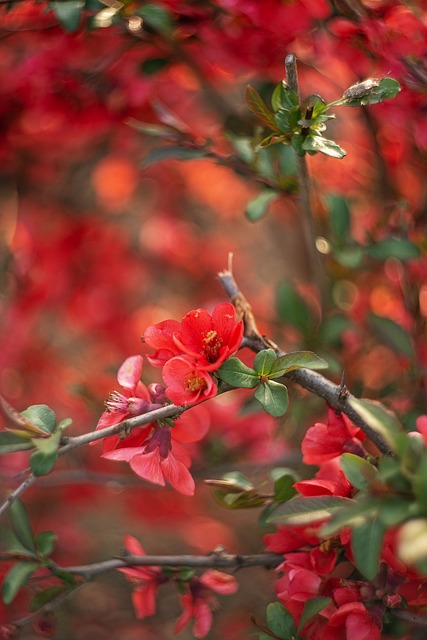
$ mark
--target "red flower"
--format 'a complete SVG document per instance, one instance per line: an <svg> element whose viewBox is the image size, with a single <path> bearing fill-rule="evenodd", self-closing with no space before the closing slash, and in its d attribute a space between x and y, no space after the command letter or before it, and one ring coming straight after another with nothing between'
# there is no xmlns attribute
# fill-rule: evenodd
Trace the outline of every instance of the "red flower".
<svg viewBox="0 0 427 640"><path fill-rule="evenodd" d="M153 409L157 408L162 405L152 403L150 394L147 388L140 380L143 366L143 358L139 355L135 355L127 358L120 367L117 375L117 379L123 391L121 392L115 391L111 392L106 402L106 411L103 412L97 424L96 430L117 424L129 417L143 414ZM103 454L114 449L121 442L119 436L115 435L103 440ZM132 438L139 437L138 444L141 444L141 430L138 430L138 436L134 433ZM144 439L148 434L147 427L144 431L145 435Z"/></svg>
<svg viewBox="0 0 427 640"><path fill-rule="evenodd" d="M174 342L182 352L197 359L200 366L208 370L216 370L228 358L237 351L241 344L243 336L243 321L237 322L234 306L229 303L220 303L214 309L212 315L203 309L192 310L183 318L180 329L173 336Z"/></svg>
<svg viewBox="0 0 427 640"><path fill-rule="evenodd" d="M155 610L155 596L157 587L168 580L159 568L153 567L128 567L117 569L122 572L133 585L132 601L136 614L138 618L143 618L154 614ZM144 549L134 537L127 535L125 537L125 548L133 555L146 555Z"/></svg>
<svg viewBox="0 0 427 640"><path fill-rule="evenodd" d="M187 356L176 356L168 361L164 366L163 371L163 379L167 387L166 394L168 398L178 405L193 404L215 396L217 392L217 386L214 380L208 371L204 368L200 368L196 361L192 358Z"/></svg>
<svg viewBox="0 0 427 640"><path fill-rule="evenodd" d="M293 486L302 496L311 496L332 495L346 497L350 497L354 489L347 479L340 466L340 462L338 456L323 463L319 471L316 473L314 478L297 482Z"/></svg>
<svg viewBox="0 0 427 640"><path fill-rule="evenodd" d="M184 594L181 599L183 607L183 612L177 621L175 627L175 632L180 633L191 619L194 619L193 629L193 633L196 638L202 638L206 636L210 629L212 624L212 609L217 607L217 601L211 592L212 591L225 595L236 593L238 585L234 577L219 571L209 569L199 578L192 578L189 582L189 593Z"/></svg>
<svg viewBox="0 0 427 640"><path fill-rule="evenodd" d="M330 617L328 623L324 629L324 637L330 640L381 640L381 634L380 629L374 618L371 616L365 606L360 602L351 602L340 606Z"/></svg>
<svg viewBox="0 0 427 640"><path fill-rule="evenodd" d="M318 423L308 429L302 443L301 448L303 455L303 462L306 464L316 464L320 465L326 461L336 457L345 452L350 452L363 457L366 455L362 445L365 435L360 429L352 425L350 421L342 414L329 406L328 413L328 424Z"/></svg>
<svg viewBox="0 0 427 640"><path fill-rule="evenodd" d="M151 482L164 486L166 480L178 491L186 495L193 495L195 487L193 478L188 470L191 461L186 451L177 443L172 441L170 429L166 427L161 427L156 429L151 437L141 446L119 447L102 455L107 459L128 461L132 469L137 475Z"/></svg>
<svg viewBox="0 0 427 640"><path fill-rule="evenodd" d="M225 360L238 350L241 344L243 336L243 321L237 322L234 306L229 303L220 303L214 309L212 315L203 309L193 310L186 314L181 323L174 320L167 320L148 327L144 333L144 341L150 346L158 350L147 359L155 366L162 366L173 357L180 355L186 355L197 360L198 367L207 370L217 370Z"/></svg>

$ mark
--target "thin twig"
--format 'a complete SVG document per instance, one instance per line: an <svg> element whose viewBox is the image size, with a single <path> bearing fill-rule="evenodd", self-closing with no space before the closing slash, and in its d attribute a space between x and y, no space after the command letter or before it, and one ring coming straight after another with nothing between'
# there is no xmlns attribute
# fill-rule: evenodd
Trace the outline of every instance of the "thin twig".
<svg viewBox="0 0 427 640"><path fill-rule="evenodd" d="M305 156L296 155L296 164L299 193L298 202L307 256L309 261L311 276L317 287L320 301L322 301L323 295L323 267L319 253L316 247L316 235L311 200L311 182L309 176L307 164ZM297 60L295 55L291 54L286 56L285 63L287 82L289 86L297 95L299 101L299 89L297 67ZM302 117L306 116L303 112Z"/></svg>
<svg viewBox="0 0 427 640"><path fill-rule="evenodd" d="M85 565L65 567L55 566L51 567L52 571L64 571L71 574L83 576L85 580L89 580L94 576L114 570L122 568L140 566L157 566L207 568L232 568L237 569L258 566L262 566L270 568L278 566L283 560L283 555L272 553L253 554L247 555L229 554L221 550L207 555L149 555L141 556L129 554L124 557L110 559L105 561Z"/></svg>

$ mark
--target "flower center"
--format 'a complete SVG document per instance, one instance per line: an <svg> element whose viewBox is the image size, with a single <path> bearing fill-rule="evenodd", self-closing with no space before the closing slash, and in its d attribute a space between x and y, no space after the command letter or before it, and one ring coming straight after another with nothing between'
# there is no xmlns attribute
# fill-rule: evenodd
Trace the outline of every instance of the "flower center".
<svg viewBox="0 0 427 640"><path fill-rule="evenodd" d="M223 341L222 339L215 330L211 330L205 334L203 338L203 352L207 358L210 362L214 362L218 358L220 349Z"/></svg>
<svg viewBox="0 0 427 640"><path fill-rule="evenodd" d="M195 374L191 374L184 380L183 385L185 390L195 392L193 391L198 391L207 388L207 384L205 379Z"/></svg>

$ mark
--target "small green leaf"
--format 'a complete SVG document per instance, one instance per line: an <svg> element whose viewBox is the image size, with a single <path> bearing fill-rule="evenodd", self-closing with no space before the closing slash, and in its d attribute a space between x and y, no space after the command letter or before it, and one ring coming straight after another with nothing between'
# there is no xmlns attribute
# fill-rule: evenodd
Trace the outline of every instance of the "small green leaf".
<svg viewBox="0 0 427 640"><path fill-rule="evenodd" d="M339 249L335 249L333 255L334 259L339 263L344 266L353 269L358 267L362 263L363 255L363 251L359 244L354 243L352 244L348 244Z"/></svg>
<svg viewBox="0 0 427 640"><path fill-rule="evenodd" d="M17 498L11 505L9 509L9 515L14 533L19 541L25 548L34 553L36 552L36 548L30 522L24 504Z"/></svg>
<svg viewBox="0 0 427 640"><path fill-rule="evenodd" d="M307 135L302 143L302 147L305 151L312 152L320 152L328 156L340 159L346 156L346 153L338 144L331 140L327 139L320 135L315 135L311 134Z"/></svg>
<svg viewBox="0 0 427 640"><path fill-rule="evenodd" d="M140 68L143 73L147 75L153 75L157 73L169 65L169 60L164 58L155 57L147 59L142 63Z"/></svg>
<svg viewBox="0 0 427 640"><path fill-rule="evenodd" d="M411 340L407 332L391 318L380 316L370 313L368 316L368 321L370 325L380 339L394 350L409 358L413 358L413 349Z"/></svg>
<svg viewBox="0 0 427 640"><path fill-rule="evenodd" d="M317 614L325 608L332 602L331 598L324 596L317 596L306 601L304 607L303 612L299 621L297 632L301 633L307 623L313 619Z"/></svg>
<svg viewBox="0 0 427 640"><path fill-rule="evenodd" d="M346 90L340 100L333 103L337 106L362 106L376 104L392 98L396 97L400 91L400 84L395 80L388 77L384 77L379 80L372 78L353 85Z"/></svg>
<svg viewBox="0 0 427 640"><path fill-rule="evenodd" d="M281 109L290 109L293 107L298 106L298 96L295 91L293 91L285 81L281 81L275 88L272 95L271 101L272 107L275 112Z"/></svg>
<svg viewBox="0 0 427 640"><path fill-rule="evenodd" d="M358 568L368 580L373 580L376 576L378 572L378 565L382 547L382 543L386 528L384 524L376 514L370 520L352 528L351 542L355 563Z"/></svg>
<svg viewBox="0 0 427 640"><path fill-rule="evenodd" d="M41 404L39 405L33 405L21 412L21 414L44 432L48 434L52 434L55 428L56 422L56 414L46 405Z"/></svg>
<svg viewBox="0 0 427 640"><path fill-rule="evenodd" d="M82 10L84 6L83 0L59 0L57 1L51 1L49 4L50 9L52 10L60 23L65 30L70 33L74 32L79 28Z"/></svg>
<svg viewBox="0 0 427 640"><path fill-rule="evenodd" d="M303 333L307 332L311 325L312 313L304 300L295 289L289 281L283 281L279 283L277 294L277 308L280 318L286 323L293 325Z"/></svg>
<svg viewBox="0 0 427 640"><path fill-rule="evenodd" d="M262 123L274 131L280 131L277 127L273 113L268 108L256 90L248 84L245 91L245 100L248 107Z"/></svg>
<svg viewBox="0 0 427 640"><path fill-rule="evenodd" d="M295 476L289 474L285 474L277 479L274 484L275 501L280 503L285 502L293 498L296 493L296 491L293 486L296 481Z"/></svg>
<svg viewBox="0 0 427 640"><path fill-rule="evenodd" d="M328 367L328 363L311 351L295 351L297 352L292 352L279 357L272 366L269 376L271 378L276 378L282 376L290 371L301 368L318 369L323 369Z"/></svg>
<svg viewBox="0 0 427 640"><path fill-rule="evenodd" d="M2 590L3 602L7 605L11 603L17 594L20 588L25 585L28 579L34 571L38 569L39 564L35 562L19 562L14 565L11 568L7 573L3 581Z"/></svg>
<svg viewBox="0 0 427 640"><path fill-rule="evenodd" d="M45 531L40 533L36 537L36 545L39 552L43 556L50 556L54 548L55 541L57 540L57 535L52 531Z"/></svg>
<svg viewBox="0 0 427 640"><path fill-rule="evenodd" d="M71 418L66 418L61 421L58 424L56 428L57 431L64 431L67 427L71 425L73 421L72 420Z"/></svg>
<svg viewBox="0 0 427 640"><path fill-rule="evenodd" d="M348 402L355 411L357 411L364 421L385 440L392 451L395 451L396 441L396 436L404 430L394 413L388 410L385 406L378 402L364 399L349 398Z"/></svg>
<svg viewBox="0 0 427 640"><path fill-rule="evenodd" d="M350 229L350 211L347 200L345 197L335 194L327 194L326 199L329 211L329 222L332 235L336 237L340 243L342 242L348 237Z"/></svg>
<svg viewBox="0 0 427 640"><path fill-rule="evenodd" d="M39 476L46 475L53 469L57 460L57 450L47 454L40 451L35 451L30 458L30 465L31 469L35 476Z"/></svg>
<svg viewBox="0 0 427 640"><path fill-rule="evenodd" d="M220 379L229 384L238 388L253 388L259 384L259 376L255 371L243 363L236 357L232 357L225 361L216 372Z"/></svg>
<svg viewBox="0 0 427 640"><path fill-rule="evenodd" d="M253 222L263 217L267 212L268 207L271 202L275 200L279 197L278 193L274 191L269 189L264 191L260 193L248 203L246 207L245 214L248 219Z"/></svg>
<svg viewBox="0 0 427 640"><path fill-rule="evenodd" d="M366 247L365 250L370 257L380 261L384 261L391 257L395 258L402 261L407 261L418 258L421 254L421 252L418 246L412 242L404 238L390 237Z"/></svg>
<svg viewBox="0 0 427 640"><path fill-rule="evenodd" d="M49 455L57 451L62 436L62 432L58 430L53 435L48 438L33 438L32 442L37 450L45 455Z"/></svg>
<svg viewBox="0 0 427 640"><path fill-rule="evenodd" d="M31 599L29 606L29 611L34 612L55 599L67 591L68 590L64 586L56 585L39 592Z"/></svg>
<svg viewBox="0 0 427 640"><path fill-rule="evenodd" d="M274 417L279 417L284 415L288 407L289 401L287 388L283 384L272 381L268 381L259 385L254 394L254 396L262 405L265 411Z"/></svg>
<svg viewBox="0 0 427 640"><path fill-rule="evenodd" d="M307 497L295 498L279 505L273 515L269 518L268 522L295 525L301 525L329 518L332 515L339 509L353 502L346 498L335 496L316 496L314 497Z"/></svg>
<svg viewBox="0 0 427 640"><path fill-rule="evenodd" d="M160 161L175 159L184 161L187 160L201 159L207 157L207 151L202 149L190 149L177 146L169 146L167 147L162 147L154 149L147 154L144 159L141 166L146 168Z"/></svg>
<svg viewBox="0 0 427 640"><path fill-rule="evenodd" d="M269 374L275 361L277 357L276 352L272 349L266 349L259 352L256 356L254 360L253 368L257 372L259 376L265 376Z"/></svg>
<svg viewBox="0 0 427 640"><path fill-rule="evenodd" d="M142 6L138 7L135 13L142 18L147 25L157 32L166 36L171 36L173 25L170 12L162 6L152 3L147 3Z"/></svg>
<svg viewBox="0 0 427 640"><path fill-rule="evenodd" d="M18 557L25 556L29 558L36 558L37 554L33 551L31 551L27 548L23 546L14 533L8 531L6 535L7 539L7 543L6 550L9 555Z"/></svg>
<svg viewBox="0 0 427 640"><path fill-rule="evenodd" d="M340 465L348 481L355 487L360 490L368 490L372 485L378 475L378 470L366 460L359 456L349 453L344 453L340 458Z"/></svg>
<svg viewBox="0 0 427 640"><path fill-rule="evenodd" d="M377 514L384 503L384 499L375 497L364 493L357 494L358 499L348 500L341 508L336 510L329 522L324 525L321 530L323 536L329 536L334 535L340 531L343 527L354 527L365 523Z"/></svg>
<svg viewBox="0 0 427 640"><path fill-rule="evenodd" d="M267 606L267 624L269 629L277 636L286 640L290 640L296 633L296 627L291 613L279 602L271 603Z"/></svg>
<svg viewBox="0 0 427 640"><path fill-rule="evenodd" d="M32 434L27 432L18 432L18 430L14 430L14 432L8 431L0 432L0 454L5 454L30 449L34 447L31 441Z"/></svg>

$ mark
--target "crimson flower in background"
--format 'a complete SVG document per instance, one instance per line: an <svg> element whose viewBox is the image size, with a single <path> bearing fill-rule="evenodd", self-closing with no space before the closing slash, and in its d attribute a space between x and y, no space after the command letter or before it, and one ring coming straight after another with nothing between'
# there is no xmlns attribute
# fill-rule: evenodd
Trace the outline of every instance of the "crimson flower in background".
<svg viewBox="0 0 427 640"><path fill-rule="evenodd" d="M155 614L155 597L157 587L167 581L168 578L164 575L160 569L156 567L127 567L118 569L118 570L125 574L126 578L133 584L132 601L137 617L141 619L147 616ZM132 536L126 534L125 539L125 546L128 552L134 555L146 555L145 551L138 541Z"/></svg>
<svg viewBox="0 0 427 640"><path fill-rule="evenodd" d="M175 627L175 632L180 633L189 622L190 620L194 619L193 630L193 635L197 638L202 638L206 636L210 629L212 624L212 610L218 608L218 603L211 591L224 595L234 594L238 588L238 583L234 577L222 572L216 570L208 569L199 577L192 578L188 583L189 591L181 597L183 612L177 621Z"/></svg>
<svg viewBox="0 0 427 640"><path fill-rule="evenodd" d="M362 445L366 437L362 430L352 424L347 417L333 408L329 406L327 424L321 423L317 423L308 429L306 433L301 446L304 464L310 464L319 465L346 452L365 457L366 453Z"/></svg>

